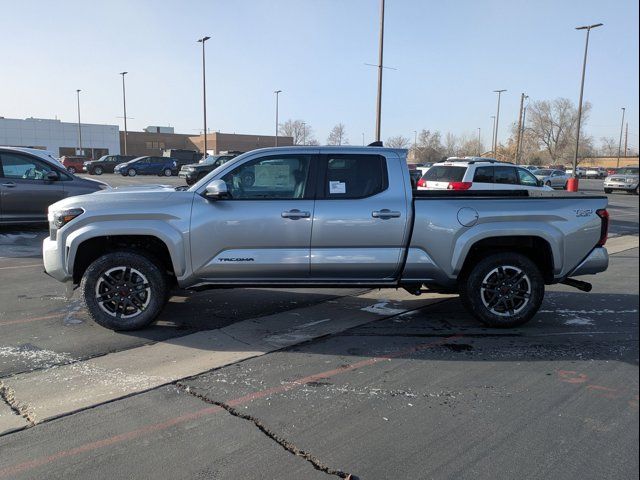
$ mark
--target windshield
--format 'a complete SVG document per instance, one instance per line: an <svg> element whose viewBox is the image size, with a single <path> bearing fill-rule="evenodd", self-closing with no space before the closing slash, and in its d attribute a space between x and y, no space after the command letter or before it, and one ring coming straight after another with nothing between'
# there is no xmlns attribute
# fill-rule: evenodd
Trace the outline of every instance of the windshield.
<svg viewBox="0 0 640 480"><path fill-rule="evenodd" d="M450 166L433 166L424 174L423 179L429 181L435 181L458 182L462 181L463 178L466 171L466 167Z"/></svg>
<svg viewBox="0 0 640 480"><path fill-rule="evenodd" d="M209 165L215 164L217 160L223 158L220 156L209 156L204 159L199 161L200 164Z"/></svg>
<svg viewBox="0 0 640 480"><path fill-rule="evenodd" d="M106 160L109 156L107 155L105 155L101 157L96 161L106 161Z"/></svg>
<svg viewBox="0 0 640 480"><path fill-rule="evenodd" d="M535 171L535 175L540 176L546 176L551 174L552 172L552 170L546 169L540 169Z"/></svg>
<svg viewBox="0 0 640 480"><path fill-rule="evenodd" d="M639 173L639 169L637 168L620 168L616 173L616 174L625 175L638 175Z"/></svg>

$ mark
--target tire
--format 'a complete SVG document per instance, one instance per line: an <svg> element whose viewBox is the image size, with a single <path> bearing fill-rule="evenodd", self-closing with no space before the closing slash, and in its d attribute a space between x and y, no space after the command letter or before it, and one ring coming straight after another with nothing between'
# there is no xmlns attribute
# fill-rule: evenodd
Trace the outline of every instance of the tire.
<svg viewBox="0 0 640 480"><path fill-rule="evenodd" d="M544 184L547 186L553 188L550 181L548 181Z"/></svg>
<svg viewBox="0 0 640 480"><path fill-rule="evenodd" d="M614 191L611 189L605 188L604 191L605 194L610 194Z"/></svg>
<svg viewBox="0 0 640 480"><path fill-rule="evenodd" d="M563 187L563 190L567 190L568 188L568 182L566 182Z"/></svg>
<svg viewBox="0 0 640 480"><path fill-rule="evenodd" d="M544 277L538 268L527 256L517 253L509 252L490 255L479 261L461 281L460 288L460 297L463 305L468 312L485 325L498 328L512 328L525 324L537 313L543 300L545 291ZM493 286L496 282L501 291L497 287L494 294L488 286ZM513 296L511 292L523 294ZM510 285L512 281L516 281L515 285ZM506 277L500 277L504 273ZM501 283L506 280L506 284Z"/></svg>
<svg viewBox="0 0 640 480"><path fill-rule="evenodd" d="M163 174L165 177L169 177L172 176L173 173L171 169L167 168L165 170L164 168Z"/></svg>
<svg viewBox="0 0 640 480"><path fill-rule="evenodd" d="M74 174L76 173L76 169L73 167L68 167L67 169L69 173Z"/></svg>
<svg viewBox="0 0 640 480"><path fill-rule="evenodd" d="M137 175L137 171L133 168L132 168L127 171L127 176L134 177Z"/></svg>
<svg viewBox="0 0 640 480"><path fill-rule="evenodd" d="M103 168L99 166L95 167L92 173L96 175L102 175L103 171Z"/></svg>
<svg viewBox="0 0 640 480"><path fill-rule="evenodd" d="M101 256L88 267L83 276L80 286L83 301L92 319L101 326L116 331L127 331L140 329L152 323L163 308L168 298L168 286L166 278L161 269L153 260L137 253L123 252L113 252Z"/></svg>
<svg viewBox="0 0 640 480"><path fill-rule="evenodd" d="M639 192L640 186L639 184L639 187L638 185L634 191L634 193L637 197L638 196L640 195L640 190Z"/></svg>

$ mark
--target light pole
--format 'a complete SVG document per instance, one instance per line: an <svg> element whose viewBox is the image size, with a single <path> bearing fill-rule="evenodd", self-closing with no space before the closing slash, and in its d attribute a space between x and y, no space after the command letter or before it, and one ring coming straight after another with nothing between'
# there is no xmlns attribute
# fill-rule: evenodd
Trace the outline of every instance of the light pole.
<svg viewBox="0 0 640 480"><path fill-rule="evenodd" d="M620 131L619 144L617 158L617 167L621 166L620 165L621 150L622 146L622 141L624 126L625 110L627 109L624 107L621 108L622 112L622 118Z"/></svg>
<svg viewBox="0 0 640 480"><path fill-rule="evenodd" d="M582 111L584 86L589 38L591 28L596 28L604 24L601 23L585 26L576 27L575 30L587 30L584 55L579 101L578 110L575 155L573 165L573 174L571 179L569 179L567 189L574 192L578 190L578 181L577 170L579 150L580 131Z"/></svg>
<svg viewBox="0 0 640 480"><path fill-rule="evenodd" d="M525 93L521 93L521 98L518 123L517 132L516 145L515 160L514 164L519 164L520 148L523 116L524 100L528 98L528 97Z"/></svg>
<svg viewBox="0 0 640 480"><path fill-rule="evenodd" d="M277 148L278 144L278 138L279 116L279 94L282 93L282 90L276 90L274 92L276 100L275 101L275 145Z"/></svg>
<svg viewBox="0 0 640 480"><path fill-rule="evenodd" d="M203 93L203 106L204 142L204 146L203 159L206 159L207 155L207 124L206 101L206 73L205 50L205 42L212 37L205 36L200 39L196 40L202 44L202 71Z"/></svg>
<svg viewBox="0 0 640 480"><path fill-rule="evenodd" d="M477 147L477 156L480 157L481 155L481 128L477 128L478 132Z"/></svg>
<svg viewBox="0 0 640 480"><path fill-rule="evenodd" d="M80 94L81 90L77 89L76 91L77 95L77 103L78 125L78 155L81 156L83 155L82 144L81 120L80 109Z"/></svg>
<svg viewBox="0 0 640 480"><path fill-rule="evenodd" d="M494 92L498 94L497 101L497 110L495 122L494 139L494 145L493 154L497 159L498 136L499 121L500 107L501 94L507 91L506 89L494 90Z"/></svg>
<svg viewBox="0 0 640 480"><path fill-rule="evenodd" d="M127 155L127 124L126 101L125 78L125 76L129 72L125 71L119 73L122 77L123 104L124 116L124 155Z"/></svg>
<svg viewBox="0 0 640 480"><path fill-rule="evenodd" d="M376 142L380 142L381 132L381 112L382 90L383 68L383 57L384 35L384 22L385 0L380 0L380 22L379 45L378 77L377 97L376 108Z"/></svg>
<svg viewBox="0 0 640 480"><path fill-rule="evenodd" d="M492 144L491 151L493 155L495 151L495 142L496 122L495 123L496 117L497 116L493 115L489 118L492 118L492 135L491 140Z"/></svg>
<svg viewBox="0 0 640 480"><path fill-rule="evenodd" d="M522 150L522 145L524 137L524 132L526 128L526 114L528 106L529 105L525 105L523 110L522 121L522 128L520 132L519 139L518 149L519 155Z"/></svg>

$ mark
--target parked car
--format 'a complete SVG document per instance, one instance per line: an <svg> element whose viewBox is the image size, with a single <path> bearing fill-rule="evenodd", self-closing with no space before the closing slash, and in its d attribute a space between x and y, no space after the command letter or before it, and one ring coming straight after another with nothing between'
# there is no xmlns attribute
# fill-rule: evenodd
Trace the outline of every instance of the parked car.
<svg viewBox="0 0 640 480"><path fill-rule="evenodd" d="M170 157L150 156L144 156L135 158L127 162L116 165L114 169L114 173L132 177L138 175L152 175L167 176L177 175L178 171L178 165L175 159Z"/></svg>
<svg viewBox="0 0 640 480"><path fill-rule="evenodd" d="M75 156L63 156L59 159L68 172L74 174L83 171L83 167L85 162L91 160L87 157Z"/></svg>
<svg viewBox="0 0 640 480"><path fill-rule="evenodd" d="M107 184L93 180L79 178L68 172L64 166L44 152L40 152L34 149L26 149L7 147L0 147L0 224L15 224L41 222L47 222L47 209L49 205L67 197L95 192L102 189L110 188Z"/></svg>
<svg viewBox="0 0 640 480"><path fill-rule="evenodd" d="M604 178L607 176L606 171L604 168L600 167L588 167L585 173L585 177L591 179L599 179Z"/></svg>
<svg viewBox="0 0 640 480"><path fill-rule="evenodd" d="M114 173L115 166L121 163L124 163L137 157L134 156L115 155L106 155L96 160L84 161L82 171L94 175L101 175L104 173Z"/></svg>
<svg viewBox="0 0 640 480"><path fill-rule="evenodd" d="M475 158L453 158L434 164L421 178L417 184L418 190L541 190L545 189L544 185L538 181L532 173L525 169L509 163L498 162L497 160L474 157Z"/></svg>
<svg viewBox="0 0 640 480"><path fill-rule="evenodd" d="M540 169L532 172L533 175L538 179L540 183L548 187L555 189L566 189L569 178L572 178L568 174L561 170L544 169Z"/></svg>
<svg viewBox="0 0 640 480"><path fill-rule="evenodd" d="M89 315L100 325L115 330L135 330L151 324L165 306L172 286L195 289L250 286L277 287L284 286L402 288L418 296L424 287L460 293L461 301L471 314L490 327L512 327L522 325L533 317L542 303L546 284L563 283L588 291L590 285L572 277L603 272L609 264L606 243L608 223L607 197L526 191L413 191L410 186L405 150L376 147L282 147L252 151L230 160L205 181L187 189L163 187L134 187L67 199L50 206L50 219L59 219L43 244L44 270L58 281L79 285ZM245 183L246 170L254 172L253 183Z"/></svg>
<svg viewBox="0 0 640 480"><path fill-rule="evenodd" d="M638 195L639 193L639 167L622 167L624 168L619 168L615 174L605 178L604 185L604 192L608 194L614 191L624 191Z"/></svg>
<svg viewBox="0 0 640 480"><path fill-rule="evenodd" d="M555 164L557 165L550 165L546 168L548 169L555 170L560 170L564 172L566 172L567 168L565 165L559 164Z"/></svg>
<svg viewBox="0 0 640 480"><path fill-rule="evenodd" d="M611 168L611 167L607 169L607 174L608 176L616 174L618 172L619 168Z"/></svg>
<svg viewBox="0 0 640 480"><path fill-rule="evenodd" d="M195 163L203 159L203 154L195 150L185 149L165 149L162 153L162 157L170 157L183 164L190 164Z"/></svg>
<svg viewBox="0 0 640 480"><path fill-rule="evenodd" d="M179 172L178 176L184 179L188 185L192 185L204 177L212 171L237 156L239 154L233 153L225 154L210 156L200 162L182 166Z"/></svg>
<svg viewBox="0 0 640 480"><path fill-rule="evenodd" d="M586 169L582 167L577 167L577 178L585 178L586 174ZM569 177L573 177L573 167L570 167L565 170L565 172Z"/></svg>

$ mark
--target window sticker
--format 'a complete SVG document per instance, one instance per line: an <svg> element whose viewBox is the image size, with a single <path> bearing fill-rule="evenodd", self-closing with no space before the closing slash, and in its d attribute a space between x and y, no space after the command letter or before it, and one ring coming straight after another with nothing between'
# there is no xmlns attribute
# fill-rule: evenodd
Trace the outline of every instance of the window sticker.
<svg viewBox="0 0 640 480"><path fill-rule="evenodd" d="M255 166L255 186L260 187L283 188L292 188L292 179L289 165L276 165L264 164Z"/></svg>
<svg viewBox="0 0 640 480"><path fill-rule="evenodd" d="M329 193L332 194L345 194L346 192L346 184L345 182L337 181L330 181L329 184Z"/></svg>

